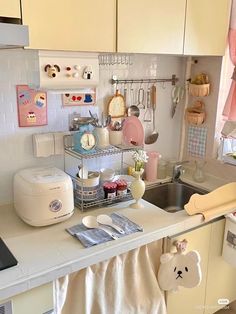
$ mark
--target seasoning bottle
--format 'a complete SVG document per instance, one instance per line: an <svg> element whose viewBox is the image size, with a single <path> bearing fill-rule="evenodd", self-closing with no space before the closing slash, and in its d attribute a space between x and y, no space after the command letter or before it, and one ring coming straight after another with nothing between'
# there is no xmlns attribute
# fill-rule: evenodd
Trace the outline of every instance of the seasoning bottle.
<svg viewBox="0 0 236 314"><path fill-rule="evenodd" d="M125 196L127 193L127 182L124 180L118 180L116 181L117 187L117 196Z"/></svg>
<svg viewBox="0 0 236 314"><path fill-rule="evenodd" d="M117 183L113 182L105 182L103 185L104 192L105 194L105 198L110 199L114 198L115 196L116 198Z"/></svg>

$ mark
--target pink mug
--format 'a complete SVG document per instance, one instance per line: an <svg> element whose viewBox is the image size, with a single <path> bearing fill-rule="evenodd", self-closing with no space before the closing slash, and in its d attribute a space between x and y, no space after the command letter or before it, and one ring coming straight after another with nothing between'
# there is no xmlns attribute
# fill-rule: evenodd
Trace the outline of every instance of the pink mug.
<svg viewBox="0 0 236 314"><path fill-rule="evenodd" d="M145 171L145 176L147 181L155 181L157 178L157 171L158 165L159 153L154 151L149 151L151 152L147 152L148 160L146 164Z"/></svg>

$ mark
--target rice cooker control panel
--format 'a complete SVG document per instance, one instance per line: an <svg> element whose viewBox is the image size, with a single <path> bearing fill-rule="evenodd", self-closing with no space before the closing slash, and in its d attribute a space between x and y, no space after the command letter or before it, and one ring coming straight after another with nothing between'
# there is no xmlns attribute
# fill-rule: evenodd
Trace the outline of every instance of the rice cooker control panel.
<svg viewBox="0 0 236 314"><path fill-rule="evenodd" d="M62 203L61 201L56 199L56 200L51 201L49 205L49 209L53 212L57 212L61 210L62 208Z"/></svg>

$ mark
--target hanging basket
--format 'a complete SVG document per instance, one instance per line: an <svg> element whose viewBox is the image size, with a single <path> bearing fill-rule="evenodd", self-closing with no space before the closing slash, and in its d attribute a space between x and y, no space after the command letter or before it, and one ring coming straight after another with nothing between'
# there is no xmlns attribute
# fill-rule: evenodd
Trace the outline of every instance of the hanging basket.
<svg viewBox="0 0 236 314"><path fill-rule="evenodd" d="M204 123L206 116L205 110L205 106L203 102L201 101L196 101L193 105L192 107L187 108L185 114L185 118L188 123L192 125L200 125Z"/></svg>
<svg viewBox="0 0 236 314"><path fill-rule="evenodd" d="M204 97L209 95L210 91L210 86L209 82L208 84L200 84L202 85L192 84L190 82L189 87L189 91L190 95L197 97Z"/></svg>

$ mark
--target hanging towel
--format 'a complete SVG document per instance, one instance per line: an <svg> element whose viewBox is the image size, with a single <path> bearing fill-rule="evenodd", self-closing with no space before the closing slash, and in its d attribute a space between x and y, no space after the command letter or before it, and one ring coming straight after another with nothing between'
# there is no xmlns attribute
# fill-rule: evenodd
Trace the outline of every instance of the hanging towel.
<svg viewBox="0 0 236 314"><path fill-rule="evenodd" d="M161 289L168 291L177 291L179 286L182 286L186 288L192 288L197 286L201 283L202 276L200 264L200 254L196 251L191 251L186 254L184 253L167 253L162 255L160 259L161 263L158 274L158 281Z"/></svg>
<svg viewBox="0 0 236 314"><path fill-rule="evenodd" d="M157 280L160 256L162 251L162 239L110 259L91 266L71 274L56 281L55 289L56 313L59 314L138 314L167 314L164 296L159 287Z"/></svg>

